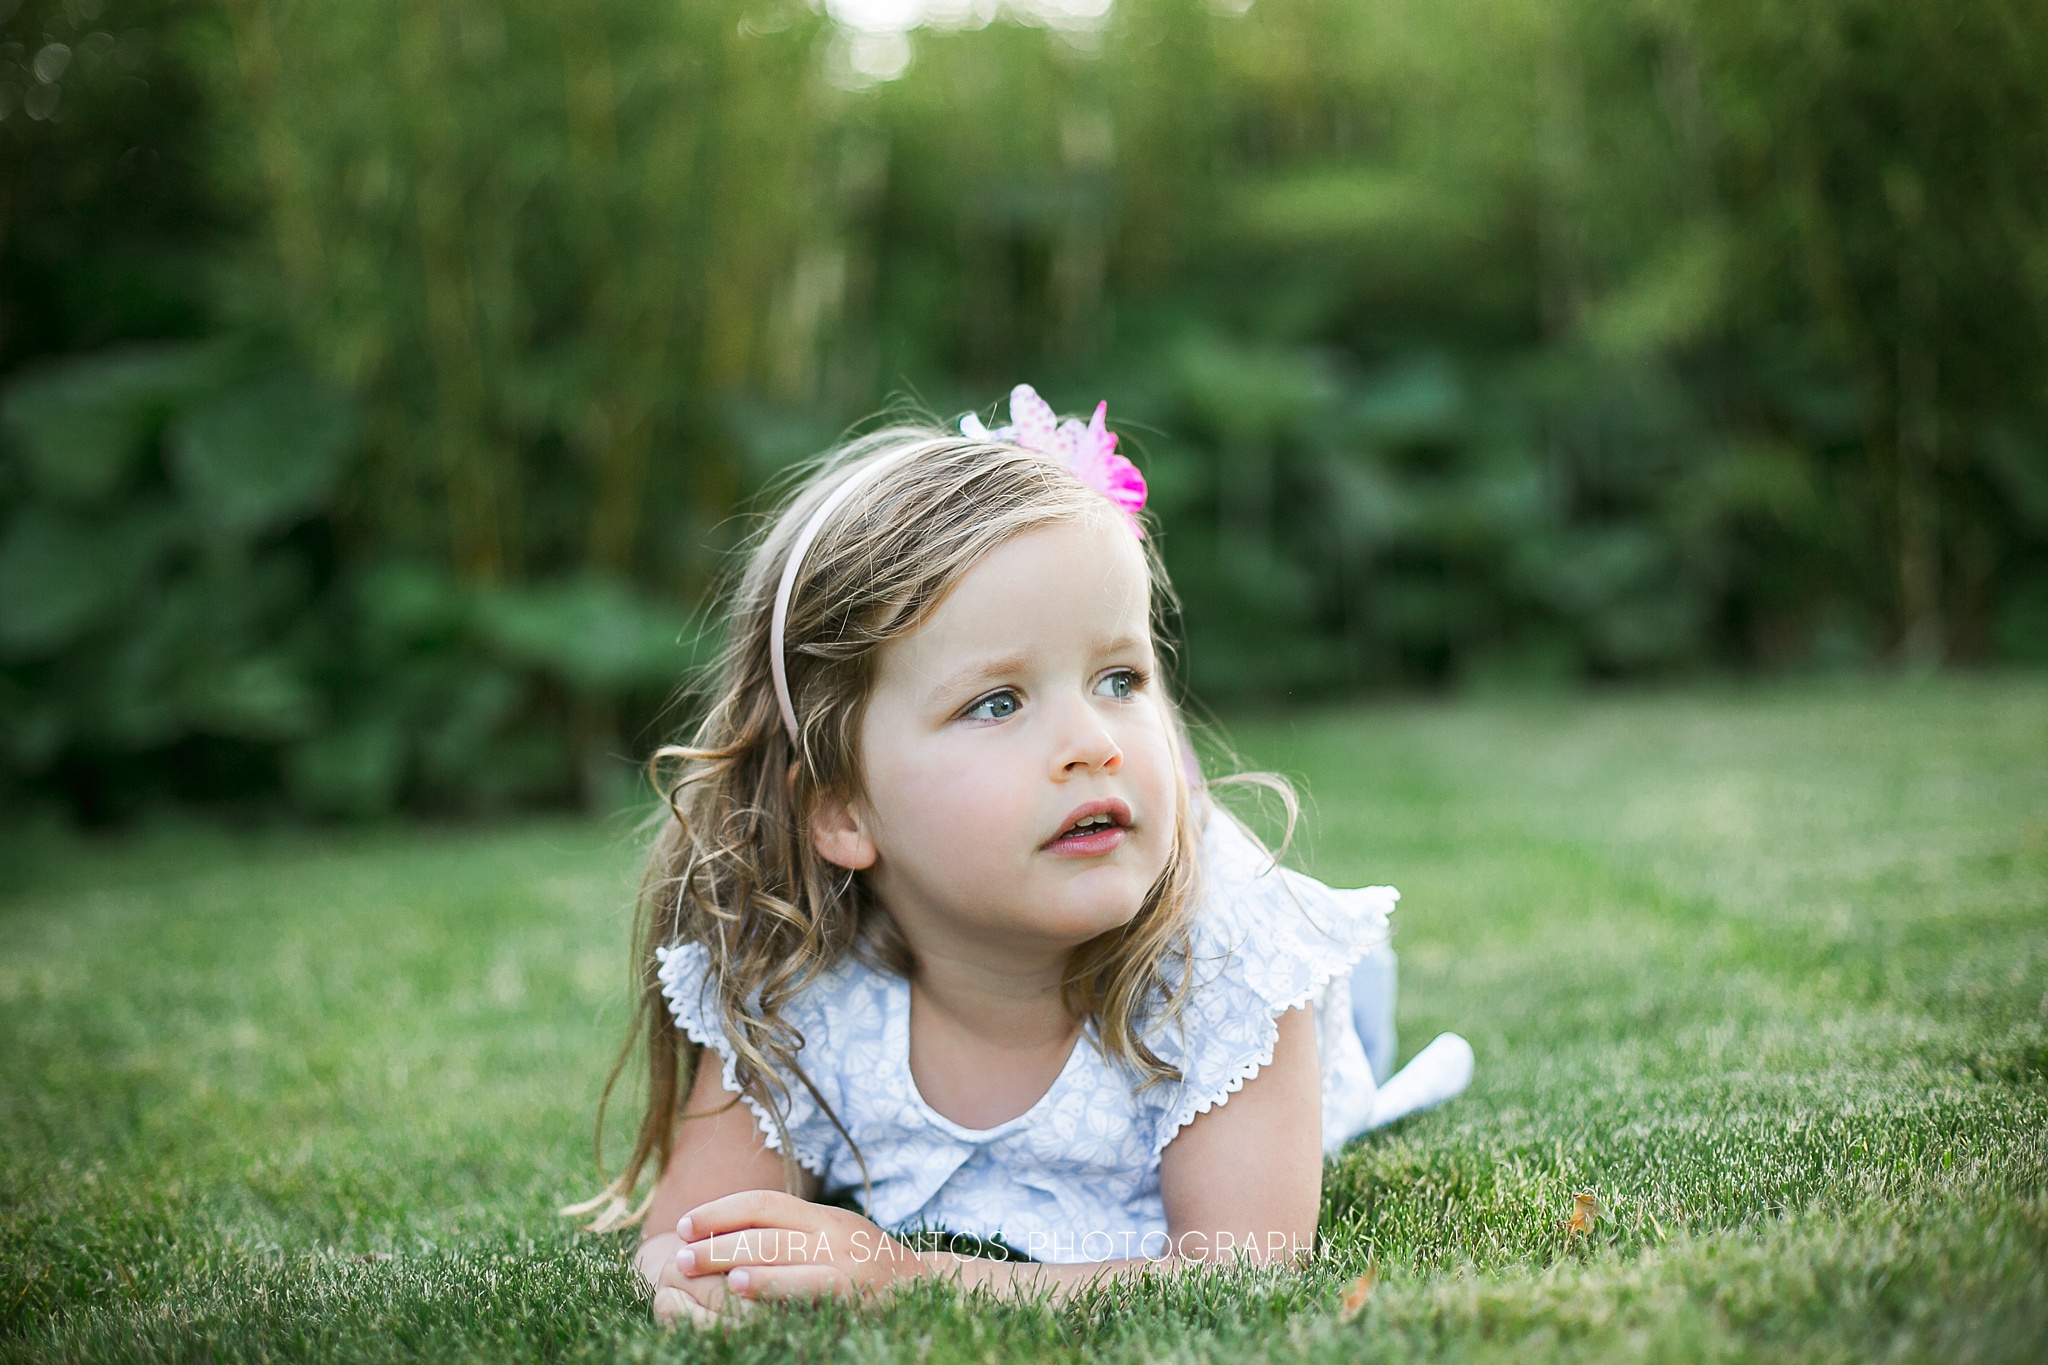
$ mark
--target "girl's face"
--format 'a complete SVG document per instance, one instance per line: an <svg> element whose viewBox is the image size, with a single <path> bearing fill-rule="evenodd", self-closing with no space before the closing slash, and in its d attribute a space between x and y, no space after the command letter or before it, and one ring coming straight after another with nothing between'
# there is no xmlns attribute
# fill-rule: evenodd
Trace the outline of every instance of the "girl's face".
<svg viewBox="0 0 2048 1365"><path fill-rule="evenodd" d="M969 571L919 630L882 648L861 734L865 796L850 809L820 811L813 833L821 855L843 866L868 868L871 886L917 948L941 935L993 946L1070 947L1131 920L1167 864L1175 832L1178 759L1157 685L1147 565L1129 528L1108 512L1022 534L993 551Z"/></svg>

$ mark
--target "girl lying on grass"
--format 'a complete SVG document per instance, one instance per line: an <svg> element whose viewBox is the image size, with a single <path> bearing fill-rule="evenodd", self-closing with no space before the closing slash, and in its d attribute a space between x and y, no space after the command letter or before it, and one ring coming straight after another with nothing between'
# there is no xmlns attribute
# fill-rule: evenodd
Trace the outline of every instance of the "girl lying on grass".
<svg viewBox="0 0 2048 1365"><path fill-rule="evenodd" d="M1170 589L1141 519L1145 485L1102 424L1061 423L1028 386L1018 387L1008 428L892 428L851 443L823 466L755 546L740 578L716 692L692 743L664 750L668 818L650 856L637 935L644 969L637 1033L649 1057L649 1103L627 1168L600 1198L571 1211L649 1231L637 1258L662 1321L707 1322L763 1299L870 1294L924 1275L1011 1292L1055 1292L1154 1265L1297 1259L1313 1246L1323 1155L1362 1131L1458 1092L1470 1075L1470 1048L1449 1034L1382 1087L1392 1048L1391 888L1337 891L1279 866L1207 795L1164 679L1160 613ZM649 1166L659 1180L636 1209L629 1200Z"/></svg>

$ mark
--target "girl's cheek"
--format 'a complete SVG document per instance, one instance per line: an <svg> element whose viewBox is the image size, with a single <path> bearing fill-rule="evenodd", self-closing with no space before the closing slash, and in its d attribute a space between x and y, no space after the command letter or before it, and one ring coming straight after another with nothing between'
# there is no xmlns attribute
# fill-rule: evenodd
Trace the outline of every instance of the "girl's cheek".
<svg viewBox="0 0 2048 1365"><path fill-rule="evenodd" d="M925 832L940 831L979 835L987 839L1004 840L1018 828L1031 829L1037 814L1030 787L1006 766L979 756L972 762L962 758L937 764L906 776L897 793L907 827Z"/></svg>
<svg viewBox="0 0 2048 1365"><path fill-rule="evenodd" d="M1142 723L1133 725L1128 743L1120 746L1126 751L1126 774L1138 785L1143 796L1152 802L1173 800L1176 784L1181 778L1180 758L1171 741L1163 718L1155 712Z"/></svg>

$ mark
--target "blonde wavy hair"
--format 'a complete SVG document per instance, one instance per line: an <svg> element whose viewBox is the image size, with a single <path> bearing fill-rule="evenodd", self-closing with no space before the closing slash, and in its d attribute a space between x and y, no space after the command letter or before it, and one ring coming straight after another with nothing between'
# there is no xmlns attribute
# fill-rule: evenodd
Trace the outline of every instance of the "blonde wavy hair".
<svg viewBox="0 0 2048 1365"><path fill-rule="evenodd" d="M888 914L856 876L820 858L808 836L806 814L822 796L857 800L863 788L858 739L880 649L918 629L968 571L993 549L1033 529L1118 512L1056 461L1019 447L921 426L892 426L851 442L828 457L746 551L728 600L728 640L712 677L706 709L689 742L663 747L649 770L667 805L641 884L634 937L638 980L635 1024L607 1079L597 1121L601 1172L604 1112L636 1053L645 1054L648 1099L628 1161L596 1198L566 1209L600 1231L638 1224L654 1197L633 1201L643 1175L665 1171L702 1050L673 1025L657 976L656 948L698 942L708 953L719 1021L734 1049L741 1091L774 1119L790 1192L800 1179L785 1123L790 1077L846 1132L802 1067L802 1037L783 1016L784 1006L820 974L852 954L909 978L917 965ZM1188 772L1180 772L1172 853L1133 920L1074 949L1065 974L1066 1001L1106 1057L1126 1064L1140 1087L1179 1076L1145 1044L1145 1033L1181 1008L1196 874ZM779 715L770 674L770 625L776 588L792 544L817 506L860 465L900 456L829 517L800 565L787 614L785 667L802 737L794 746ZM1153 626L1164 668L1171 587L1149 536ZM1183 720L1162 679L1160 692L1176 752L1189 753Z"/></svg>

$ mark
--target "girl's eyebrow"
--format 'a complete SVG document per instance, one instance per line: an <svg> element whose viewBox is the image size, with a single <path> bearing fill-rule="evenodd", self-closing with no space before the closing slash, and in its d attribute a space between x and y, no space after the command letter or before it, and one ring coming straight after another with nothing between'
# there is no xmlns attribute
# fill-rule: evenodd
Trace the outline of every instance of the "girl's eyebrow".
<svg viewBox="0 0 2048 1365"><path fill-rule="evenodd" d="M945 697L994 681L1013 676L1027 669L1035 658L1028 650L971 662L938 680L932 690L934 697ZM1119 635L1098 646L1095 652L1101 655L1123 654L1139 649L1144 641L1141 636Z"/></svg>
<svg viewBox="0 0 2048 1365"><path fill-rule="evenodd" d="M935 695L944 696L1021 672L1028 666L1031 657L1027 652L1020 652L972 662L941 678L932 689Z"/></svg>

